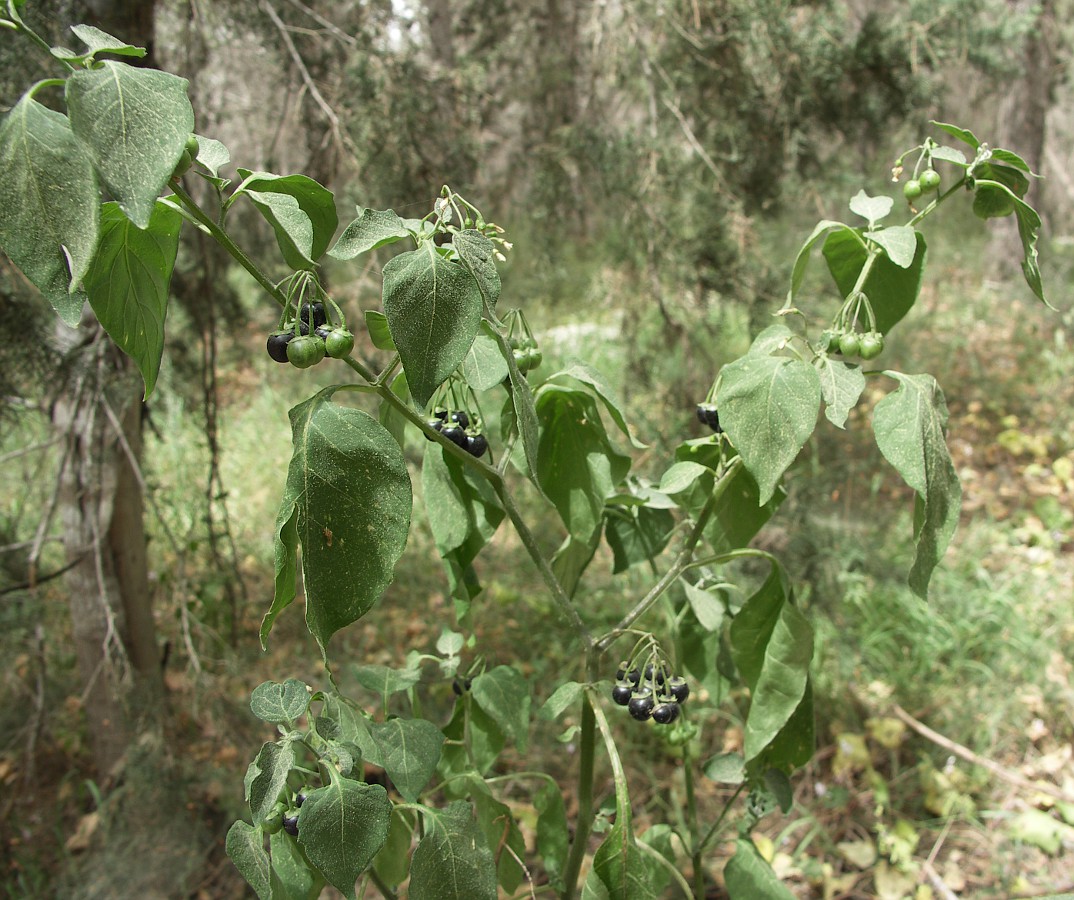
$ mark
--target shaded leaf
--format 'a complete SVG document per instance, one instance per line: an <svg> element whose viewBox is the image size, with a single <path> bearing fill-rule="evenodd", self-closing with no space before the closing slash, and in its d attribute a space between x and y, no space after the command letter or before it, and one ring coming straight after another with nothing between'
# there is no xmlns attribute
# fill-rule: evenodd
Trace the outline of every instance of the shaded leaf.
<svg viewBox="0 0 1074 900"><path fill-rule="evenodd" d="M329 190L308 176L297 174L282 176L239 168L238 173L243 180L229 202L244 194L248 196L273 228L280 248L288 265L297 270L308 268L324 255L338 225L334 196Z"/></svg>
<svg viewBox="0 0 1074 900"><path fill-rule="evenodd" d="M472 695L477 704L497 725L504 734L513 739L521 751L525 751L528 739L530 700L529 688L525 679L517 669L504 665L492 669L474 678L471 687Z"/></svg>
<svg viewBox="0 0 1074 900"><path fill-rule="evenodd" d="M562 884L562 873L566 864L569 842L568 826L564 801L559 789L554 783L543 782L534 798L534 805L538 812L537 829L537 852L543 862L550 881L555 886Z"/></svg>
<svg viewBox="0 0 1074 900"><path fill-rule="evenodd" d="M621 409L618 397L599 372L583 363L574 362L562 370L553 374L545 382L549 384L565 384L570 387L572 381L580 383L590 388L595 395L599 398L620 431L629 438L632 445L642 450L647 446L640 442L631 434Z"/></svg>
<svg viewBox="0 0 1074 900"><path fill-rule="evenodd" d="M566 709L575 704L584 692L584 684L572 681L561 684L541 707L538 714L541 719L553 720L559 717Z"/></svg>
<svg viewBox="0 0 1074 900"><path fill-rule="evenodd" d="M356 666L353 670L356 679L361 685L369 690L374 691L386 697L394 693L405 691L419 683L421 678L421 672L418 668L397 669L381 665L371 664Z"/></svg>
<svg viewBox="0 0 1074 900"><path fill-rule="evenodd" d="M428 831L415 850L412 858L409 897L415 900L497 900L497 872L494 858L483 834L477 824L468 803L457 801L440 811L429 811L428 817L431 823Z"/></svg>
<svg viewBox="0 0 1074 900"><path fill-rule="evenodd" d="M303 856L295 839L281 830L270 836L273 900L316 900L320 895L324 886L324 880L316 870L312 869Z"/></svg>
<svg viewBox="0 0 1074 900"><path fill-rule="evenodd" d="M287 775L295 764L294 748L290 739L275 743L265 743L256 758L249 767L244 781L246 789L246 798L249 803L254 822L259 825L264 823L286 786Z"/></svg>
<svg viewBox="0 0 1074 900"><path fill-rule="evenodd" d="M394 718L382 723L375 723L370 726L370 731L380 750L380 763L401 795L409 802L414 802L435 771L440 759L441 748L445 739L444 735L433 723L423 719L408 719Z"/></svg>
<svg viewBox="0 0 1074 900"><path fill-rule="evenodd" d="M143 230L133 224L114 202L102 206L100 240L94 260L85 280L85 288L90 304L102 326L117 345L135 361L143 378L146 398L152 393L159 372L164 346L164 329L168 306L170 280L178 248L182 217L164 203L156 203L147 228Z"/></svg>
<svg viewBox="0 0 1074 900"><path fill-rule="evenodd" d="M724 881L730 900L793 900L794 896L778 878L750 840L740 837L736 842L735 854L727 863L724 870Z"/></svg>
<svg viewBox="0 0 1074 900"><path fill-rule="evenodd" d="M240 820L233 823L226 836L225 847L228 856L261 900L272 900L271 867L269 857L264 848L262 829Z"/></svg>
<svg viewBox="0 0 1074 900"><path fill-rule="evenodd" d="M381 211L358 207L358 217L346 227L334 246L328 251L328 255L340 260L349 260L363 253L409 237L410 233L402 220L391 209Z"/></svg>
<svg viewBox="0 0 1074 900"><path fill-rule="evenodd" d="M480 329L462 363L462 373L468 384L476 391L487 391L501 384L509 375L509 367L502 353L498 342L487 320L482 319Z"/></svg>

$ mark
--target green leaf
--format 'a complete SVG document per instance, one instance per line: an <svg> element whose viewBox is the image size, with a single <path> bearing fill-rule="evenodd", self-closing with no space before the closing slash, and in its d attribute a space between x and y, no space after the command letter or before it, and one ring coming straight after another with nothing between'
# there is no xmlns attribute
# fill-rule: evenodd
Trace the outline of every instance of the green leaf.
<svg viewBox="0 0 1074 900"><path fill-rule="evenodd" d="M525 840L508 806L494 798L483 780L471 778L471 796L477 817L477 821L489 847L496 847L497 865L497 878L500 885L508 895L513 895L525 875L519 860L525 859L526 849Z"/></svg>
<svg viewBox="0 0 1074 900"><path fill-rule="evenodd" d="M277 616L292 603L296 595L298 532L298 509L292 498L288 499L286 492L277 515L274 533L274 564L275 572L273 601L260 626L259 635L262 650L267 649L267 637Z"/></svg>
<svg viewBox="0 0 1074 900"><path fill-rule="evenodd" d="M972 147L975 151L981 147L980 143L974 134L970 131L957 126L933 120L930 120L930 124Z"/></svg>
<svg viewBox="0 0 1074 900"><path fill-rule="evenodd" d="M409 823L399 809L393 809L387 841L375 857L373 867L382 880L392 887L405 881L409 874L410 850L413 832Z"/></svg>
<svg viewBox="0 0 1074 900"><path fill-rule="evenodd" d="M630 832L631 822L622 820L629 817L617 816L616 821L595 853L593 861L592 875L602 883L610 900L658 900L662 895L657 886L657 863L637 847Z"/></svg>
<svg viewBox="0 0 1074 900"><path fill-rule="evenodd" d="M692 489L700 478L713 476L713 470L707 466L697 462L687 460L674 463L663 475L658 487L660 492L673 496Z"/></svg>
<svg viewBox="0 0 1074 900"><path fill-rule="evenodd" d="M157 199L178 163L194 127L194 114L187 95L188 81L173 75L148 68L135 68L121 62L104 61L100 68L75 71L67 80L66 95L72 129L87 145L97 171L122 209L139 228L147 228Z"/></svg>
<svg viewBox="0 0 1074 900"><path fill-rule="evenodd" d="M646 445L640 442L631 434L620 407L620 403L612 388L607 383L599 372L583 363L575 362L564 369L551 375L545 382L551 384L564 384L569 387L573 386L572 382L577 382L589 387L602 402L614 422L623 434L628 437L632 445L639 449L645 449Z"/></svg>
<svg viewBox="0 0 1074 900"><path fill-rule="evenodd" d="M566 709L575 704L584 692L584 685L580 683L571 681L560 685L542 706L538 713L539 718L551 721L559 717Z"/></svg>
<svg viewBox="0 0 1074 900"><path fill-rule="evenodd" d="M67 325L78 325L85 299L79 288L90 267L97 247L100 212L99 192L91 159L80 141L75 136L66 117L37 103L27 93L3 119L0 132L0 247L47 299Z"/></svg>
<svg viewBox="0 0 1074 900"><path fill-rule="evenodd" d="M309 859L320 871L328 882L350 898L355 897L355 882L372 861L387 839L392 805L383 787L358 782L336 775L330 784L309 793L299 811L299 843Z"/></svg>
<svg viewBox="0 0 1074 900"><path fill-rule="evenodd" d="M1050 308L1054 308L1045 298L1041 276L1037 261L1038 257L1037 243L1042 222L1038 214L1006 185L996 182L976 181L974 211L984 218L988 218L978 208L978 203L983 200L986 208L996 215L1007 215L1012 207L1015 214L1024 255L1021 266L1025 280L1035 295ZM1008 212L1000 212L995 204L998 200Z"/></svg>
<svg viewBox="0 0 1074 900"><path fill-rule="evenodd" d="M197 162L207 170L210 174L223 187L227 185L227 181L219 178L219 172L220 168L230 163L231 159L230 153L224 144L217 140L200 135L195 135L199 148L197 158Z"/></svg>
<svg viewBox="0 0 1074 900"><path fill-rule="evenodd" d="M945 442L948 413L943 392L931 375L905 375L891 370L883 373L899 381L899 388L876 404L873 415L873 428L877 443L883 455L918 495L915 513L915 529L916 552L909 578L910 587L919 596L925 599L931 574L945 552L957 525L961 501L961 487Z"/></svg>
<svg viewBox="0 0 1074 900"><path fill-rule="evenodd" d="M568 597L573 597L584 573L593 559L600 544L602 530L599 526L587 539L583 540L569 534L553 555L551 565L553 572Z"/></svg>
<svg viewBox="0 0 1074 900"><path fill-rule="evenodd" d="M481 294L475 279L460 266L441 257L431 241L416 250L403 253L390 260L383 268L383 304L393 339L400 353L412 395L420 407L425 407L434 392L462 362L477 333L481 318Z"/></svg>
<svg viewBox="0 0 1074 900"><path fill-rule="evenodd" d="M870 226L889 215L894 205L893 198L886 196L870 197L862 189L849 202L850 211L870 222Z"/></svg>
<svg viewBox="0 0 1074 900"><path fill-rule="evenodd" d="M475 703L469 703L469 735L466 731L467 705L464 698L458 698L451 721L442 729L449 743L442 748L440 771L445 780L471 771L482 775L488 771L505 745L505 738L496 723ZM463 738L469 736L470 752L463 746Z"/></svg>
<svg viewBox="0 0 1074 900"><path fill-rule="evenodd" d="M414 851L411 867L411 876L408 896L414 900L497 900L497 870L493 854L474 818L469 804L462 801L455 801L442 811L427 811L431 826Z"/></svg>
<svg viewBox="0 0 1074 900"><path fill-rule="evenodd" d="M860 366L837 360L823 354L814 359L814 365L819 373L821 393L825 406L825 414L829 421L838 428L844 428L849 412L857 403L865 387L865 377Z"/></svg>
<svg viewBox="0 0 1074 900"><path fill-rule="evenodd" d="M843 223L831 220L822 220L816 226L799 251L792 268L791 283L786 303L788 307L793 306L795 296L800 288L811 256L811 251L820 238L833 229L852 230Z"/></svg>
<svg viewBox="0 0 1074 900"><path fill-rule="evenodd" d="M501 292L501 281L495 262L495 248L491 240L477 230L467 229L453 235L452 243L458 254L461 265L469 272L476 282L486 303L490 308L494 308Z"/></svg>
<svg viewBox="0 0 1074 900"><path fill-rule="evenodd" d="M445 738L443 733L433 723L423 719L410 719L394 718L382 723L370 725L370 731L380 750L380 763L403 798L409 802L414 802L436 770Z"/></svg>
<svg viewBox="0 0 1074 900"><path fill-rule="evenodd" d="M565 806L562 795L556 784L544 781L534 797L534 805L538 813L536 842L538 854L542 860L551 884L557 887L562 884L562 873L565 867L569 845L569 837Z"/></svg>
<svg viewBox="0 0 1074 900"><path fill-rule="evenodd" d="M806 362L797 359L749 354L723 368L717 401L722 426L758 484L760 505L768 502L773 496L780 478L796 457L815 427L821 399L820 380L816 370Z"/></svg>
<svg viewBox="0 0 1074 900"><path fill-rule="evenodd" d="M462 363L462 373L468 384L476 391L487 391L501 384L509 375L509 367L501 351L498 341L487 320L482 319L480 329Z"/></svg>
<svg viewBox="0 0 1074 900"><path fill-rule="evenodd" d="M537 479L539 453L540 427L535 408L535 398L527 379L519 370L512 357L508 362L510 379L510 396L500 420L506 437L511 428L517 428L522 441L525 468L524 472L543 494ZM501 352L508 354L513 353L500 335Z"/></svg>
<svg viewBox="0 0 1074 900"><path fill-rule="evenodd" d="M912 264L906 268L898 266L884 255L875 260L863 287L873 309L878 330L885 334L909 312L917 298L920 288L927 250L924 235L917 231L916 237L917 246ZM829 270L844 298L854 289L868 255L857 234L849 231L834 232L825 242L823 251Z"/></svg>
<svg viewBox="0 0 1074 900"><path fill-rule="evenodd" d="M392 210L378 211L357 206L358 217L346 227L334 246L328 251L328 255L339 260L349 260L365 252L408 238L410 234L403 222Z"/></svg>
<svg viewBox="0 0 1074 900"><path fill-rule="evenodd" d="M631 460L612 446L604 429L594 398L586 392L545 383L536 394L536 409L541 426L538 448L537 471L538 482L559 513L570 534L587 543L601 523L605 502L629 471Z"/></svg>
<svg viewBox="0 0 1074 900"><path fill-rule="evenodd" d="M966 155L960 149L941 146L932 148L930 152L932 160L941 160L965 167L967 163Z"/></svg>
<svg viewBox="0 0 1074 900"><path fill-rule="evenodd" d="M420 682L421 676L420 670L416 668L396 669L381 665L370 664L356 666L353 670L356 680L366 689L376 692L385 698L389 695L407 690Z"/></svg>
<svg viewBox="0 0 1074 900"><path fill-rule="evenodd" d="M785 325L779 323L768 326L757 335L747 352L751 355L766 356L784 350L794 337L794 332Z"/></svg>
<svg viewBox="0 0 1074 900"><path fill-rule="evenodd" d="M311 696L305 683L296 679L290 678L282 683L267 681L261 684L252 692L250 706L255 716L264 721L276 724L287 724L290 728L307 712Z"/></svg>
<svg viewBox="0 0 1074 900"><path fill-rule="evenodd" d="M740 753L729 752L717 754L705 764L704 773L708 778L719 783L737 785L743 783L746 777L745 766L745 760Z"/></svg>
<svg viewBox="0 0 1074 900"><path fill-rule="evenodd" d="M227 855L261 900L272 900L273 896L269 856L264 849L262 829L240 820L233 823L226 836L225 847Z"/></svg>
<svg viewBox="0 0 1074 900"><path fill-rule="evenodd" d="M636 564L656 559L667 544L675 525L674 516L667 510L638 505L621 505L610 501L605 508L605 538L613 553L613 574L617 574Z"/></svg>
<svg viewBox="0 0 1074 900"><path fill-rule="evenodd" d="M272 900L316 900L320 895L324 886L324 880L316 870L312 869L300 851L296 840L282 830L270 836L270 844L272 875Z"/></svg>
<svg viewBox="0 0 1074 900"><path fill-rule="evenodd" d="M865 236L882 247L891 262L903 269L909 268L913 264L917 250L917 231L911 226L892 226L878 230L866 232Z"/></svg>
<svg viewBox="0 0 1074 900"><path fill-rule="evenodd" d="M685 581L681 583L687 600L699 623L706 631L713 632L718 631L722 626L727 614L725 604L721 596L712 591L699 588Z"/></svg>
<svg viewBox="0 0 1074 900"><path fill-rule="evenodd" d="M392 436L401 450L405 450L406 444L405 432L410 421L394 404L382 398L379 409L379 420ZM404 372L399 372L392 380L390 386L391 392L402 401L405 406L409 409L411 399Z"/></svg>
<svg viewBox="0 0 1074 900"><path fill-rule="evenodd" d="M178 248L182 217L163 203L157 202L146 230L139 229L126 217L117 204L109 202L102 206L100 240L94 260L84 282L90 304L102 326L117 345L135 361L143 377L146 399L152 392L158 375L164 348L164 328L168 305L170 280Z"/></svg>
<svg viewBox="0 0 1074 900"><path fill-rule="evenodd" d="M412 499L409 475L399 446L383 426L365 412L329 403L336 388L328 388L289 411L294 447L277 524L277 562L276 597L261 630L264 637L276 614L293 600L294 584L286 579L294 560L293 538L301 542L303 578L306 592L306 622L325 656L328 641L335 632L368 613L392 580L394 565L404 550L409 532ZM291 532L292 507L298 515Z"/></svg>
<svg viewBox="0 0 1074 900"><path fill-rule="evenodd" d="M71 26L71 31L89 48L89 56L104 53L142 58L146 55L146 49L142 47L136 47L91 25L80 24Z"/></svg>
<svg viewBox="0 0 1074 900"><path fill-rule="evenodd" d="M248 196L274 229L279 246L288 265L297 270L308 268L324 255L339 223L333 193L314 180L304 175L278 176L270 173L254 172L240 168L238 171L243 180L228 203L244 194Z"/></svg>
<svg viewBox="0 0 1074 900"><path fill-rule="evenodd" d="M287 784L287 775L295 764L294 748L290 739L276 743L265 743L256 758L250 765L245 778L246 796L255 824L264 823Z"/></svg>
<svg viewBox="0 0 1074 900"><path fill-rule="evenodd" d="M525 751L528 740L530 701L529 687L525 679L517 669L504 665L483 673L472 680L471 690L474 701L496 724L504 734L514 740L520 751Z"/></svg>
<svg viewBox="0 0 1074 900"><path fill-rule="evenodd" d="M778 878L750 840L741 838L736 841L735 855L727 862L724 871L724 881L730 900L793 900L794 896Z"/></svg>

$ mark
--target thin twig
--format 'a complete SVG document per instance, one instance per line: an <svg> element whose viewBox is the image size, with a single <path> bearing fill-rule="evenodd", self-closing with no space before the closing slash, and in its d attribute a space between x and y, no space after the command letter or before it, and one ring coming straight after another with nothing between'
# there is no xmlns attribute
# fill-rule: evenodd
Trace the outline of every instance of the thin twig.
<svg viewBox="0 0 1074 900"><path fill-rule="evenodd" d="M933 730L916 719L897 704L893 704L892 713L899 719L920 735L957 756L973 764L984 768L1002 780L1023 789L1042 793L1067 803L1074 803L1074 795L1055 786L1042 782L1036 782L1001 764L982 756Z"/></svg>
<svg viewBox="0 0 1074 900"><path fill-rule="evenodd" d="M287 0L292 6L307 14L311 18L342 42L352 47L357 46L358 41L353 36L348 34L333 23L306 5L296 0Z"/></svg>
<svg viewBox="0 0 1074 900"><path fill-rule="evenodd" d="M13 585L8 586L0 591L0 596L16 592L33 588L43 583L61 576L82 562L84 556L79 556L72 560L62 567L43 576L35 576L34 580L29 580Z"/></svg>
<svg viewBox="0 0 1074 900"><path fill-rule="evenodd" d="M923 864L922 868L928 880L943 900L958 900L958 898L944 882L939 874L931 863L927 861Z"/></svg>
<svg viewBox="0 0 1074 900"><path fill-rule="evenodd" d="M0 456L0 466L22 456L50 447L59 442L59 437L54 438L44 441L1 455Z"/></svg>

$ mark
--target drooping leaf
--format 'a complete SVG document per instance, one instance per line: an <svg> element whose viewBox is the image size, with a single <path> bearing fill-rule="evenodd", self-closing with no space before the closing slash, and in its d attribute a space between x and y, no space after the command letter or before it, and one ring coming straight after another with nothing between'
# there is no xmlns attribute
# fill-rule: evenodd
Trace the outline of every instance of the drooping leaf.
<svg viewBox="0 0 1074 900"><path fill-rule="evenodd" d="M832 424L839 428L844 428L849 412L857 403L865 387L865 377L860 366L835 359L823 354L813 361L820 377L821 394L825 405L825 415Z"/></svg>
<svg viewBox="0 0 1074 900"><path fill-rule="evenodd" d="M624 505L608 502L605 508L605 538L613 553L613 574L617 574L636 564L656 559L667 544L675 524L674 516L667 510L640 505Z"/></svg>
<svg viewBox="0 0 1074 900"><path fill-rule="evenodd" d="M725 604L722 598L712 591L700 588L687 582L682 582L682 586L689 604L700 625L707 631L714 632L720 629L727 615Z"/></svg>
<svg viewBox="0 0 1074 900"><path fill-rule="evenodd" d="M328 251L328 255L339 260L349 260L363 253L408 238L410 234L403 221L391 209L382 211L357 207L358 217L346 227L334 246Z"/></svg>
<svg viewBox="0 0 1074 900"><path fill-rule="evenodd" d="M412 499L410 481L400 447L384 428L366 412L330 403L333 386L291 409L293 452L277 525L277 591L272 608L262 625L262 640L277 613L293 599L294 586L286 579L294 564L294 538L301 543L303 579L306 593L306 623L326 656L327 642L335 632L363 616L376 603L392 579L394 566L407 543Z"/></svg>
<svg viewBox="0 0 1074 900"><path fill-rule="evenodd" d="M950 124L940 122L934 120L930 120L930 124L970 146L975 150L980 148L980 143L972 131Z"/></svg>
<svg viewBox="0 0 1074 900"><path fill-rule="evenodd" d="M439 256L431 241L416 250L403 253L390 260L383 268L383 304L393 340L401 356L411 393L417 403L424 408L434 392L462 362L477 333L481 318L482 298L476 281L464 268Z"/></svg>
<svg viewBox="0 0 1074 900"><path fill-rule="evenodd" d="M730 752L722 752L717 754L706 763L703 771L705 776L719 783L736 785L742 783L745 779L745 760L741 754Z"/></svg>
<svg viewBox="0 0 1074 900"><path fill-rule="evenodd" d="M312 869L300 851L296 840L281 829L270 837L273 900L315 900L320 896L324 886L324 880L316 870Z"/></svg>
<svg viewBox="0 0 1074 900"><path fill-rule="evenodd" d="M71 130L68 118L36 102L28 93L21 99L0 124L0 247L47 299L67 325L78 325L85 297L79 288L91 265L97 247L100 215L99 191L90 155Z"/></svg>
<svg viewBox="0 0 1074 900"><path fill-rule="evenodd" d="M476 703L470 704L469 731L467 736L465 705L461 698L457 703L451 721L442 729L448 741L442 749L439 771L443 778L448 779L470 772L476 772L482 775L489 770L505 746L506 739L494 720ZM463 745L463 737L468 737L470 744L470 753Z"/></svg>
<svg viewBox="0 0 1074 900"><path fill-rule="evenodd" d="M815 369L804 361L792 358L765 356L751 353L723 367L717 401L722 426L759 486L759 504L767 503L773 496L780 478L796 457L814 430L821 401L820 379Z"/></svg>
<svg viewBox="0 0 1074 900"><path fill-rule="evenodd" d="M584 685L577 682L570 681L560 685L542 706L537 715L542 719L551 721L556 719L568 708L578 701L584 692Z"/></svg>
<svg viewBox="0 0 1074 900"><path fill-rule="evenodd" d="M599 879L606 891L606 896L612 900L659 900L661 893L658 887L657 863L637 847L630 833L631 824L628 817L618 817L594 855L591 878Z"/></svg>
<svg viewBox="0 0 1074 900"><path fill-rule="evenodd" d="M771 867L759 853L752 841L740 837L736 842L735 854L727 863L724 870L724 881L730 900L793 900L794 896L775 874Z"/></svg>
<svg viewBox="0 0 1074 900"><path fill-rule="evenodd" d="M259 631L259 638L263 650L267 649L267 637L278 615L292 603L296 595L298 532L298 507L293 501L288 499L285 491L285 497L278 512L274 533L274 568L275 572L273 601L263 619Z"/></svg>
<svg viewBox="0 0 1074 900"><path fill-rule="evenodd" d="M1037 243L1042 223L1038 214L1004 183L977 181L975 189L974 211L983 218L1006 215L1014 210L1024 254L1021 264L1023 275L1034 294L1049 307L1053 308L1044 295L1042 279L1037 261L1038 257Z"/></svg>
<svg viewBox="0 0 1074 900"><path fill-rule="evenodd" d="M528 739L530 704L530 693L526 680L516 668L502 665L485 672L473 679L471 689L474 701L497 725L504 734L513 739L521 751L525 751Z"/></svg>
<svg viewBox="0 0 1074 900"><path fill-rule="evenodd" d="M123 211L141 229L147 228L158 197L176 167L194 127L194 114L187 95L188 81L171 74L147 68L135 68L124 63L108 60L101 67L76 71L67 79L66 94L72 129L89 149L96 169Z"/></svg>
<svg viewBox="0 0 1074 900"><path fill-rule="evenodd" d="M849 207L852 212L868 221L871 225L885 218L892 210L894 203L893 198L886 196L869 197L862 189L849 202Z"/></svg>
<svg viewBox="0 0 1074 900"><path fill-rule="evenodd" d="M250 706L253 713L262 720L275 724L287 724L290 728L305 714L309 706L311 696L306 684L296 679L290 678L282 683L268 681L261 684L252 692Z"/></svg>
<svg viewBox="0 0 1074 900"><path fill-rule="evenodd" d="M413 833L412 827L399 809L394 809L390 821L388 839L375 858L373 865L375 870L382 880L390 886L401 884L409 876L410 850Z"/></svg>
<svg viewBox="0 0 1074 900"><path fill-rule="evenodd" d="M862 288L869 300L875 315L878 330L885 334L910 311L919 293L927 250L924 234L916 232L917 245L912 264L904 269L883 255L875 260ZM857 234L840 231L830 235L823 245L823 253L830 272L842 296L848 296L855 287L868 253Z"/></svg>
<svg viewBox="0 0 1074 900"><path fill-rule="evenodd" d="M156 203L147 228L143 230L134 225L114 202L102 206L100 240L94 260L85 280L85 289L91 306L104 329L118 346L135 361L143 377L146 399L152 392L158 375L164 348L164 328L168 305L170 280L178 248L182 217L163 203Z"/></svg>
<svg viewBox="0 0 1074 900"><path fill-rule="evenodd" d="M392 806L383 786L367 784L336 776L330 784L310 792L299 810L299 841L308 858L320 871L327 881L349 898L355 898L355 882L370 864L387 839Z"/></svg>
<svg viewBox="0 0 1074 900"><path fill-rule="evenodd" d="M248 769L245 781L246 795L255 824L263 824L286 786L287 775L295 764L294 746L290 740L284 740L276 743L265 743L257 756Z"/></svg>
<svg viewBox="0 0 1074 900"><path fill-rule="evenodd" d="M354 667L353 672L356 679L363 687L380 694L384 697L407 690L420 682L421 676L420 670L416 668L398 669L376 664L366 664Z"/></svg>
<svg viewBox="0 0 1074 900"><path fill-rule="evenodd" d="M488 322L482 319L480 329L462 363L462 373L468 384L476 391L487 391L501 384L509 375L509 369L498 342Z"/></svg>
<svg viewBox="0 0 1074 900"><path fill-rule="evenodd" d="M590 388L594 394L598 397L621 432L628 437L632 445L639 449L643 449L647 446L640 442L631 434L621 409L620 403L614 391L599 372L584 363L574 362L562 370L553 374L546 380L546 384L563 384L571 387L573 382L578 382Z"/></svg>
<svg viewBox="0 0 1074 900"><path fill-rule="evenodd" d="M442 810L432 812L428 831L415 850L412 858L409 897L415 900L497 900L497 873L495 860L484 836L475 820L469 802L455 801Z"/></svg>
<svg viewBox="0 0 1074 900"><path fill-rule="evenodd" d="M410 719L394 718L382 723L376 723L370 726L370 731L380 750L379 761L404 799L413 803L436 770L445 736L434 724L424 719Z"/></svg>
<svg viewBox="0 0 1074 900"><path fill-rule="evenodd" d="M893 226L866 232L866 237L882 247L888 259L897 266L904 269L908 268L913 264L917 250L916 230L909 226Z"/></svg>
<svg viewBox="0 0 1074 900"><path fill-rule="evenodd" d="M333 193L308 176L297 174L282 176L239 168L238 173L244 179L229 202L244 194L249 197L273 228L280 248L288 265L297 270L309 268L324 255L338 225L338 220Z"/></svg>
<svg viewBox="0 0 1074 900"><path fill-rule="evenodd" d="M519 860L525 859L526 847L523 836L509 806L496 799L482 779L472 778L468 780L471 786L470 794L476 814L478 824L490 848L495 848L494 855L497 865L497 879L502 889L512 896L525 876Z"/></svg>
<svg viewBox="0 0 1074 900"><path fill-rule="evenodd" d="M231 162L230 153L226 146L218 140L200 135L195 135L199 148L196 161L207 170L212 178L216 180L222 188L227 185L227 181L219 178L219 169Z"/></svg>
<svg viewBox="0 0 1074 900"><path fill-rule="evenodd" d="M584 573L593 559L600 544L603 529L599 527L585 540L569 534L553 555L551 562L553 573L568 597L573 597Z"/></svg>
<svg viewBox="0 0 1074 900"><path fill-rule="evenodd" d="M86 45L91 55L105 53L142 58L146 55L146 49L142 47L136 47L91 25L79 24L71 27L71 31Z"/></svg>
<svg viewBox="0 0 1074 900"><path fill-rule="evenodd" d="M931 574L943 555L957 526L961 502L961 486L945 442L948 413L943 392L931 375L909 375L887 370L885 374L899 381L899 388L877 403L873 415L873 428L877 443L883 455L917 494L915 513L915 533L916 551L909 578L910 587L919 596L925 599Z"/></svg>
<svg viewBox="0 0 1074 900"><path fill-rule="evenodd" d="M822 220L816 226L799 251L792 269L791 282L786 303L787 306L793 306L795 297L800 288L807 269L813 247L825 234L833 229L841 229L855 234L848 226L841 222L830 220Z"/></svg>
<svg viewBox="0 0 1074 900"><path fill-rule="evenodd" d="M541 427L538 449L537 478L546 495L555 506L568 531L581 541L587 542L601 524L605 499L610 496L629 470L631 460L612 446L604 429L594 398L588 393L551 384L541 386L536 399L536 408Z"/></svg>
<svg viewBox="0 0 1074 900"><path fill-rule="evenodd" d="M491 240L479 231L472 229L467 229L453 235L452 243L458 253L461 265L469 272L476 282L483 296L484 300L491 308L495 308L501 289L501 281L495 262L495 248Z"/></svg>
<svg viewBox="0 0 1074 900"><path fill-rule="evenodd" d="M264 848L263 830L240 820L233 823L226 836L225 847L227 855L261 900L273 900L270 859Z"/></svg>

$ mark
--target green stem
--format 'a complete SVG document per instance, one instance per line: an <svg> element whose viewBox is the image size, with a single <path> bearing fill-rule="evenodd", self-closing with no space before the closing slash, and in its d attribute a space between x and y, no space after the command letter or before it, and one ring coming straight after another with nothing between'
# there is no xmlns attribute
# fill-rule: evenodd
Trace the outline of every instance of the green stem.
<svg viewBox="0 0 1074 900"><path fill-rule="evenodd" d="M40 48L52 59L58 62L69 72L74 72L75 68L72 64L64 60L59 59L52 54L52 49L48 43L22 20L17 14L13 13L12 23L16 29Z"/></svg>
<svg viewBox="0 0 1074 900"><path fill-rule="evenodd" d="M579 763L577 785L578 810L575 822L575 832L564 872L564 900L572 900L578 887L578 881L593 824L593 796L596 722L593 698L587 693L584 698L580 728Z"/></svg>
<svg viewBox="0 0 1074 900"><path fill-rule="evenodd" d="M647 612L690 566L694 549L700 540L716 503L728 486L741 464L741 457L734 457L717 481L710 495L697 518L675 561L665 574L620 622L616 626L611 632L598 641L596 647L598 651L603 652L627 629L639 618Z"/></svg>
<svg viewBox="0 0 1074 900"><path fill-rule="evenodd" d="M691 842L694 848L692 856L694 891L694 896L702 899L705 895L705 883L703 863L703 858L700 850L697 808L693 775L693 767L687 758L687 764L683 766L686 792L688 826Z"/></svg>
<svg viewBox="0 0 1074 900"><path fill-rule="evenodd" d="M720 815L694 849L694 854L695 858L700 856L714 837L719 833L720 827L734 803L745 788L746 782L738 786L735 792L726 802Z"/></svg>
<svg viewBox="0 0 1074 900"><path fill-rule="evenodd" d="M279 289L215 221L205 213L192 197L184 190L176 179L169 183L175 194L195 219L207 229L212 237L244 268L249 272L263 289L282 307L287 306L287 299Z"/></svg>
<svg viewBox="0 0 1074 900"><path fill-rule="evenodd" d="M370 878L382 895L385 900L396 900L397 895L392 890L383 880L372 866L369 869Z"/></svg>

